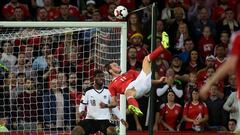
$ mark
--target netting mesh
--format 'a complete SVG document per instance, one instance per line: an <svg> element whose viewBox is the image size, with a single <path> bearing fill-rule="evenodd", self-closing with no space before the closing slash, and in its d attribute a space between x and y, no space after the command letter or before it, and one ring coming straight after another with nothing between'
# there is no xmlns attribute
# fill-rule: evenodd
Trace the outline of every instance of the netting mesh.
<svg viewBox="0 0 240 135"><path fill-rule="evenodd" d="M0 100L0 122L6 123L6 127L11 131L65 131L70 129L75 126L80 119L77 112L81 97L82 91L93 82L93 73L94 69L104 69L104 65L108 62L113 60L120 63L120 44L121 28L1 28L0 33L1 48L0 63L0 81L1 85ZM108 77L106 84L108 84L110 77Z"/></svg>

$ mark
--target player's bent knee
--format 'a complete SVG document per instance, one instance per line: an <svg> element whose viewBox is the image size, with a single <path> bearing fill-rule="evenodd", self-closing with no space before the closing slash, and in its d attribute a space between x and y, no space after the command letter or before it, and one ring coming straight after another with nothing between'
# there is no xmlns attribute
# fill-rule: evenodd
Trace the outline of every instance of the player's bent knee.
<svg viewBox="0 0 240 135"><path fill-rule="evenodd" d="M127 89L125 92L125 96L127 97L131 96L135 96L136 92L137 91L133 88L131 89Z"/></svg>
<svg viewBox="0 0 240 135"><path fill-rule="evenodd" d="M84 135L85 133L84 129L80 126L76 126L71 132L71 135Z"/></svg>

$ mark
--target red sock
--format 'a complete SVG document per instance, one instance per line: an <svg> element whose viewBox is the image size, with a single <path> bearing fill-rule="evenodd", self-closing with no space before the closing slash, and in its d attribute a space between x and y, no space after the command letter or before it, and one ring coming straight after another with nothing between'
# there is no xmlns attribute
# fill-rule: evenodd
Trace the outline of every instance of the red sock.
<svg viewBox="0 0 240 135"><path fill-rule="evenodd" d="M134 97L131 96L127 98L128 105L132 105L139 108L139 107L138 103Z"/></svg>
<svg viewBox="0 0 240 135"><path fill-rule="evenodd" d="M149 59L150 61L154 61L163 51L164 50L162 46L161 46L157 48L153 51L153 52L149 54Z"/></svg>

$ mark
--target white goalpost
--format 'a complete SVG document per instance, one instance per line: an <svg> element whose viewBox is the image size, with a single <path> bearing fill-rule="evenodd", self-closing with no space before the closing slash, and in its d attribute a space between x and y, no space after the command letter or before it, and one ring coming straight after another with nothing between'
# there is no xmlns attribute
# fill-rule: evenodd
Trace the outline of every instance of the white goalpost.
<svg viewBox="0 0 240 135"><path fill-rule="evenodd" d="M13 86L13 77L16 81L16 87L20 87L16 91L17 95L24 91L17 91L26 89L24 83L21 86L20 74L25 74L24 79L29 80L35 83L37 89L44 89L49 87L49 80L58 79L58 74L54 74L50 69L42 69L42 67L36 64L35 60L42 54L46 53L45 55L50 58L53 54L52 62L55 73L65 73L68 79L66 82L71 82L71 74L75 73L79 79L75 85L75 82L73 88L83 87L85 79L92 80L92 71L97 68L103 70L106 63L113 60L120 64L123 73L126 71L127 51L127 22L8 22L2 21L0 24L0 41L4 54L9 48L6 43L12 44L12 57L15 57L15 63L13 64L9 63L5 65L9 70L8 77L4 78L4 86L6 85ZM13 94L9 93L11 102L9 102L10 106L16 104L18 109L25 106L24 99L21 103L18 97L11 97ZM125 120L126 120L126 99L124 95L120 95L120 110ZM23 71L18 64L22 63L21 62L20 54L26 55L22 59L24 64L32 67L31 71L27 70L25 65ZM15 117L17 124L20 116L22 121L27 122L26 115L18 114ZM126 127L120 123L120 135L126 135ZM11 106L10 109L4 109L4 115L13 116L12 111L13 111ZM28 127L24 125L22 127L17 125L17 131L21 130L26 131ZM41 119L45 119L44 112L37 111L38 114L42 113ZM108 84L111 78L108 75L106 84ZM0 58L0 60L4 59L3 63L9 59ZM45 47L50 48L43 51ZM30 53L26 52L30 49ZM40 69L43 73L39 73ZM9 87L10 91L13 87ZM69 95L69 101L71 98ZM48 64L47 59L46 62ZM45 71L49 70L49 72Z"/></svg>

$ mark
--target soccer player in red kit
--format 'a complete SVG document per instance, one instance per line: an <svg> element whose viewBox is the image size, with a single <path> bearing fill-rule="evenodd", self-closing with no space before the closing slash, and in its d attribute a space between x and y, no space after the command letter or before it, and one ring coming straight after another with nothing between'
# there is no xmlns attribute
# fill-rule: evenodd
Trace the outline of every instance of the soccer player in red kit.
<svg viewBox="0 0 240 135"><path fill-rule="evenodd" d="M218 83L218 81L225 77L225 76L230 74L236 72L237 82L237 89L238 105L240 106L240 31L237 32L232 34L230 44L232 47L230 55L224 63L220 66L216 72L207 82L201 89L200 91L200 95L205 98L208 94L208 92L210 89L211 85L215 84L213 83ZM239 115L237 122L237 124L236 133L240 133L240 117ZM238 110L240 113L240 107L239 110Z"/></svg>
<svg viewBox="0 0 240 135"><path fill-rule="evenodd" d="M109 85L109 90L111 94L112 99L110 104L102 104L102 108L107 108L105 107L111 108L116 106L117 104L117 97L116 97L118 93L123 94L126 96L128 104L128 110L132 112L139 116L143 115L143 114L139 108L138 102L137 102L135 98L139 98L150 91L151 85L151 73L152 75L151 66L151 61L154 61L164 50L164 49L169 47L169 40L168 36L166 32L162 32L162 45L157 48L150 54L144 58L142 65L142 69L140 73L134 70L130 70L127 72L123 74L121 74L121 70L117 63L113 62L111 62L106 65L106 69L109 74L114 78Z"/></svg>

